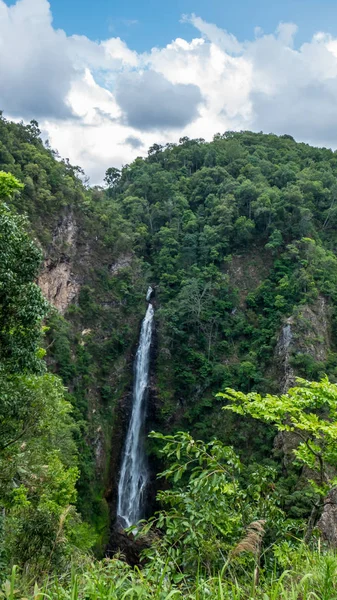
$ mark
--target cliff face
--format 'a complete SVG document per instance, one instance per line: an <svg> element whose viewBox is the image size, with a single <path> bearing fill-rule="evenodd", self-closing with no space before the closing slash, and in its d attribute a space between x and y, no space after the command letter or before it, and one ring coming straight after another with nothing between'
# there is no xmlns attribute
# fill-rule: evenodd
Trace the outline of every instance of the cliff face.
<svg viewBox="0 0 337 600"><path fill-rule="evenodd" d="M44 246L44 260L38 282L43 294L56 310L51 317L47 342L49 366L62 377L70 392L75 414L83 428L80 444L80 466L82 473L79 485L79 506L86 519L94 523L101 533L98 551L102 551L108 539L109 532L111 501L111 489L115 484L119 468L120 456L127 420L133 369L133 359L143 307L147 284L142 275L142 268L132 252L112 252L105 248L95 231L90 229L80 211L68 208L63 210L52 231L50 243Z"/></svg>
<svg viewBox="0 0 337 600"><path fill-rule="evenodd" d="M77 255L78 228L74 216L71 212L69 215L62 217L53 233L52 242L48 250L48 255L45 260L38 281L38 283L44 295L51 304L63 315L71 302L77 299L80 289L80 284L79 277L75 275L74 263Z"/></svg>
<svg viewBox="0 0 337 600"><path fill-rule="evenodd" d="M331 309L325 297L320 295L315 302L309 305L301 305L296 307L292 315L286 319L279 336L276 347L275 354L275 360L279 373L279 386L281 391L285 392L295 384L298 373L298 369L296 369L296 361L299 362L307 357L311 358L315 363L324 363L327 359L328 354L331 349L330 341L331 319Z"/></svg>
<svg viewBox="0 0 337 600"><path fill-rule="evenodd" d="M296 377L303 376L299 366L303 364L303 360L311 360L317 364L323 364L327 359L328 354L331 349L330 343L331 317L331 309L325 297L321 295L311 305L302 305L295 307L293 314L285 320L276 345L273 368L275 375L278 379L280 392L286 393L288 389L296 384ZM284 464L288 465L293 459L292 451L298 446L298 437L290 433L280 432L275 439L275 447L282 452Z"/></svg>
<svg viewBox="0 0 337 600"><path fill-rule="evenodd" d="M232 290L237 292L238 300L236 309L246 310L247 306L247 297L249 293L257 289L260 284L267 278L271 270L273 262L272 257L262 246L252 246L247 253L235 254L231 257L231 260L226 269L229 277L229 284Z"/></svg>
<svg viewBox="0 0 337 600"><path fill-rule="evenodd" d="M94 235L90 238L72 211L68 211L57 221L38 282L48 300L66 320L70 345L69 360L75 371L66 383L77 398L86 398L82 414L89 426L84 438L86 447L85 469L91 464L91 476L81 484L86 495L89 485L100 502L100 507L95 508L98 527L103 527L102 545L107 542L109 522L113 522L121 456L131 408L133 362L144 306L141 301L146 285L133 252L124 250L118 255L110 256L101 252ZM316 364L325 364L330 350L331 306L321 293L314 302L294 306L291 316L285 318L276 342L271 364L272 380L278 381L278 390L285 392L294 384L304 362L310 360ZM246 253L234 254L225 269L234 306L231 310L231 319L245 319L249 325L246 333L248 341L251 327L258 327L257 317L250 310L249 299L262 286L273 270L273 256L257 245ZM152 360L152 370L149 406L149 426L161 429L185 426L186 410L185 405L172 397L169 403L162 396L176 385L172 373L173 354L170 339L160 334L164 326L159 305L159 334ZM297 438L288 434L279 434L275 441L275 447L282 452L285 466L290 465L292 450L297 444ZM232 429L236 429L236 438L245 435L245 446L254 448L253 436L245 423L227 423L222 435L232 443ZM117 329L124 331L128 330L126 343L117 355L106 356L106 363L102 370L102 353L111 346L111 339ZM231 372L240 364L240 338L233 345L230 355L224 356L224 363ZM331 535L328 530L335 521L335 514L326 506L321 524L323 535ZM125 283L129 278L130 294L142 290L138 304L126 306ZM91 363L85 376L79 374L78 367L84 356ZM222 427L213 404L211 422L220 432ZM92 515L92 504L87 497L82 510L89 519ZM206 397L209 393L206 387L200 387L199 395ZM55 368L59 369L60 357L55 355ZM99 271L105 282L103 288L97 276ZM149 499L149 506L154 506L154 492ZM155 476L153 472L152 491L156 489ZM159 355L164 358L157 371ZM158 466L153 457L152 462L155 471ZM164 370L168 376L163 379Z"/></svg>
<svg viewBox="0 0 337 600"><path fill-rule="evenodd" d="M60 219L53 233L52 239L39 280L41 288L48 299L72 327L73 363L77 361L76 339L84 352L88 351L97 363L97 349L109 343L111 332L106 326L125 319L124 297L99 293L99 307L100 317L87 321L82 310L81 289L90 286L93 291L97 284L92 273L102 266L97 260L97 249L91 250L88 240L79 226L73 213L69 213ZM106 501L110 514L110 519L114 519L118 476L124 440L131 408L133 362L143 310L140 304L138 309L127 317L129 329L133 329L128 347L117 357L108 362L108 369L101 379L96 368L96 375L87 386L82 380L81 389L87 400L85 416L89 424L86 440L94 466L94 476L97 493L101 498L101 508L98 512L99 523L105 513L105 534L101 541L107 541L108 523ZM330 349L331 309L329 303L323 295L319 295L314 303L295 306L292 315L285 320L276 343L272 364L273 378L278 380L279 390L284 392L295 383L297 373L301 374L296 363L309 356L317 363L325 363ZM232 310L233 318L248 313L247 298L262 284L273 268L271 257L259 248L254 248L247 254L234 255L227 269L230 288L237 295L236 308ZM151 425L157 428L184 421L184 408L178 403L175 408L175 413L167 422L160 393L158 397L156 364L158 353L165 355L170 353L167 341L159 336L152 358L152 368L149 419ZM126 272L134 272L136 287L140 284L135 258L131 252L124 252L112 260L105 256L105 275L108 281L124 282ZM278 435L274 445L283 452L285 465L289 462L292 450L298 442L289 435ZM336 516L326 507L322 522L323 536L325 524L334 522ZM102 397L102 383L109 391L109 397ZM238 359L234 356L227 363L230 369ZM154 493L149 500L153 505Z"/></svg>
<svg viewBox="0 0 337 600"><path fill-rule="evenodd" d="M325 372L337 378L337 357L332 312L337 299L336 221L332 210L337 168L335 153L295 143L291 138L232 132L217 136L212 143L184 138L176 145L154 146L147 157L124 167L108 190L83 186L77 169L43 146L35 127L11 124L0 118L0 140L7 151L0 154L0 169L11 172L26 185L21 194L12 198L16 211L27 214L33 231L44 251L45 259L38 283L55 310L48 321L48 361L68 389L78 426L78 442L81 464L79 503L82 513L102 531L108 522L106 497L112 503L130 402L134 353L145 308L144 299L149 281L156 283L156 321L158 335L151 379L152 409L148 424L168 434L181 428L205 439L217 437L234 447L243 456L258 460L271 455L274 434L250 420L223 413L215 394L228 386L245 392L276 393L287 390L297 375L315 379Z"/></svg>
<svg viewBox="0 0 337 600"><path fill-rule="evenodd" d="M296 361L301 363L301 358L308 357L318 364L324 364L331 349L331 320L332 314L331 307L326 298L320 295L313 304L297 307L293 315L286 320L279 337L275 353L275 361L278 365L279 373L280 390L285 394L290 387L296 385L296 378L297 374ZM323 539L332 547L337 548L337 489L332 489L324 500L323 512L317 524ZM289 466L293 459L293 450L298 446L298 436L289 432L280 432L275 439L275 448L281 451L285 467ZM312 473L305 469L300 476L299 489L308 478L312 478Z"/></svg>

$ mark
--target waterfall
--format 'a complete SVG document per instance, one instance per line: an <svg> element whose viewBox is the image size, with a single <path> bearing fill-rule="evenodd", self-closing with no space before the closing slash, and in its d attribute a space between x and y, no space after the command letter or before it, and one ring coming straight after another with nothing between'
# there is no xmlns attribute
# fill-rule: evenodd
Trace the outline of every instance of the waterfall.
<svg viewBox="0 0 337 600"><path fill-rule="evenodd" d="M149 475L145 446L144 428L146 413L146 397L149 378L150 350L152 335L154 310L150 302L142 323L138 348L135 360L132 412L127 434L122 460L121 470L118 488L118 494L117 517L124 528L135 524L143 517L145 493ZM149 302L153 292L150 287L145 298Z"/></svg>
<svg viewBox="0 0 337 600"><path fill-rule="evenodd" d="M149 286L146 296L146 301L149 302L152 296L153 292L153 288L150 286Z"/></svg>

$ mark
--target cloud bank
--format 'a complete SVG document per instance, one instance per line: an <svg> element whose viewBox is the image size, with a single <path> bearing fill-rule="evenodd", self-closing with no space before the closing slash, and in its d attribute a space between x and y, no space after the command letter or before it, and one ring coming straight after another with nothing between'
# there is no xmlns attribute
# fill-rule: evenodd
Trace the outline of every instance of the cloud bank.
<svg viewBox="0 0 337 600"><path fill-rule="evenodd" d="M94 183L101 183L106 167L128 163L154 143L172 142L183 136L211 138L215 133L231 129L250 129L281 134L289 133L297 139L318 145L337 148L337 39L320 31L309 41L296 48L296 25L282 22L273 34L265 34L257 26L251 40L242 40L195 15L183 16L182 20L195 28L196 36L190 43L179 37L163 48L154 48L143 54L136 53L117 37L96 42L82 36L69 36L53 27L51 10L47 0L19 0L10 7L0 0L0 107L8 118L37 119L53 146L74 163L82 165Z"/></svg>

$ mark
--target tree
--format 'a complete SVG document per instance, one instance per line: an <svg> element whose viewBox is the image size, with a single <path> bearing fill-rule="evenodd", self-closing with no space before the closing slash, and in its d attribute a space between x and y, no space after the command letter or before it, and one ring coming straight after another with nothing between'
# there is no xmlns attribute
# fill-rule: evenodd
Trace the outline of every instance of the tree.
<svg viewBox="0 0 337 600"><path fill-rule="evenodd" d="M70 546L64 535L60 536L60 518L67 529L70 515L75 516L75 509L69 505L77 500L75 486L78 475L76 446L73 439L74 422L70 416L71 406L64 398L64 389L60 379L45 372L44 350L40 348L42 320L47 313L49 306L35 282L41 260L41 253L28 235L26 219L13 213L0 199L0 445L0 552L19 564L42 570L54 568L57 562L65 558L65 548ZM9 198L14 191L23 187L12 175L1 172L0 177L0 193L3 198Z"/></svg>
<svg viewBox="0 0 337 600"><path fill-rule="evenodd" d="M3 525L3 539L0 538L0 552L2 547L16 564L23 565L33 573L56 568L64 568L70 546L68 537L65 533L70 531L72 519L80 522L73 505L76 500L76 483L78 475L76 446L73 437L74 423L70 414L73 407L64 399L64 390L61 380L54 375L46 374L42 376L30 375L17 375L9 377L0 377L1 392L0 399L0 505L5 517ZM62 534L60 536L60 520L64 523Z"/></svg>
<svg viewBox="0 0 337 600"><path fill-rule="evenodd" d="M4 203L0 204L0 252L1 256L0 269L0 366L12 372L37 372L44 367L38 353L41 334L41 323L48 310L48 305L39 288L34 282L37 276L42 257L41 252L33 242L26 231L27 222L25 218L12 213ZM17 182L11 179L1 177L0 182L7 182L2 187L4 193L9 194L11 189L17 189Z"/></svg>
<svg viewBox="0 0 337 600"><path fill-rule="evenodd" d="M299 386L292 388L285 394L279 396L269 395L263 397L259 394L254 392L247 394L227 388L226 393L219 393L218 396L229 401L228 405L223 408L241 415L248 415L252 417L274 425L277 430L283 432L291 432L298 437L298 445L293 451L297 462L306 468L310 486L315 498L307 529L306 538L308 540L321 509L324 504L324 499L331 488L337 484L335 469L337 465L337 385L332 384L326 377L319 382L309 382L302 379L298 379Z"/></svg>
<svg viewBox="0 0 337 600"><path fill-rule="evenodd" d="M281 510L277 508L271 484L275 474L272 468L255 467L249 474L231 447L225 445L218 440L214 440L208 443L194 439L187 433L183 432L166 436L152 432L150 438L164 442L160 452L165 461L169 463L167 469L158 476L170 482L170 489L159 492L157 498L163 508L145 527L143 533L155 527L163 533L149 552L150 556L164 563L172 565L174 569L178 567L187 577L201 569L212 573L214 569L221 568L229 557L248 526L262 518L277 537L284 526L284 516Z"/></svg>
<svg viewBox="0 0 337 600"><path fill-rule="evenodd" d="M108 168L105 174L104 180L109 188L110 188L114 187L119 180L121 176L121 171L118 169L114 167L109 167L111 168Z"/></svg>
<svg viewBox="0 0 337 600"><path fill-rule="evenodd" d="M15 178L11 173L7 173L3 171L0 171L0 200L8 198L17 190L23 189L24 185Z"/></svg>
<svg viewBox="0 0 337 600"><path fill-rule="evenodd" d="M149 157L157 154L163 151L163 146L159 144L155 143L149 148L148 153L148 155Z"/></svg>

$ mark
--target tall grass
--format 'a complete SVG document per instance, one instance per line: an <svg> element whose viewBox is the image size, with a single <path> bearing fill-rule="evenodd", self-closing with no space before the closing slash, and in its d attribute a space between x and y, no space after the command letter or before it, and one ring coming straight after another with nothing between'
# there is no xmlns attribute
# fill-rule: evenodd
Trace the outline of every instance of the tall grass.
<svg viewBox="0 0 337 600"><path fill-rule="evenodd" d="M251 581L246 578L242 580L226 570L213 577L204 577L200 571L193 582L177 572L172 574L171 565L165 565L160 569L154 564L144 570L132 569L121 560L116 559L92 562L80 567L73 568L71 575L65 582L56 577L47 579L38 585L26 582L15 566L0 593L0 597L7 600L144 600L297 600L337 600L337 555L331 551L323 553L302 548L289 558L293 568L286 569L280 576L270 576L262 570L260 584L254 586L254 572L250 574Z"/></svg>

